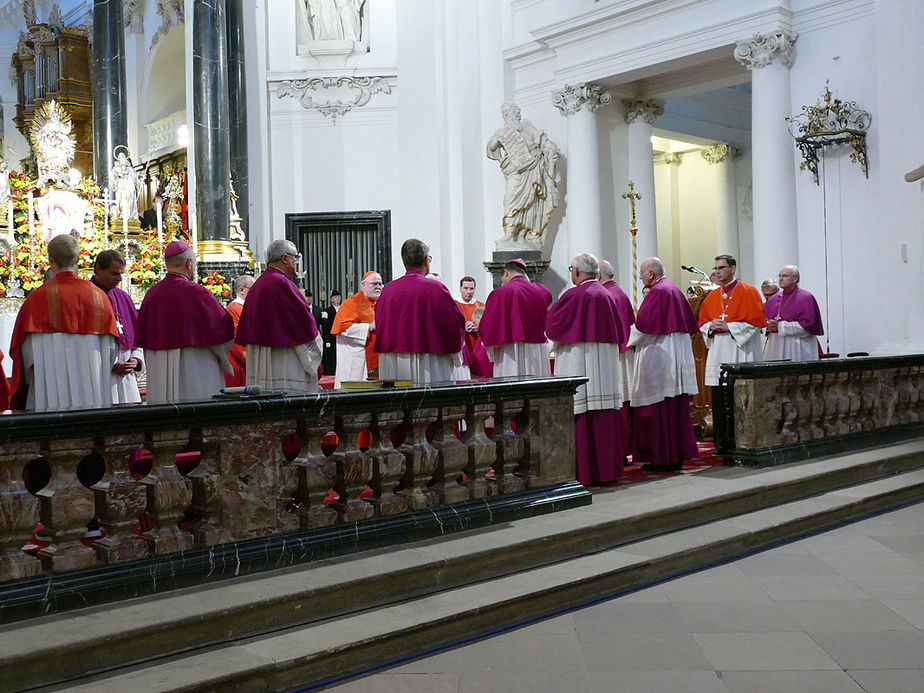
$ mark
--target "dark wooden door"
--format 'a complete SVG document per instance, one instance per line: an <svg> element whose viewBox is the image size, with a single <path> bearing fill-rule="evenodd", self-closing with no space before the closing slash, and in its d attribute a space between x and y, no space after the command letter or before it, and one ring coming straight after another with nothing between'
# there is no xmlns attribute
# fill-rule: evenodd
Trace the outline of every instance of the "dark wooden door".
<svg viewBox="0 0 924 693"><path fill-rule="evenodd" d="M315 305L327 306L331 291L339 290L344 298L358 291L362 275L369 270L377 271L386 283L392 279L391 259L390 210L379 211L335 212L286 214L286 238L296 244L302 256L301 272L298 278L301 288L313 292Z"/></svg>

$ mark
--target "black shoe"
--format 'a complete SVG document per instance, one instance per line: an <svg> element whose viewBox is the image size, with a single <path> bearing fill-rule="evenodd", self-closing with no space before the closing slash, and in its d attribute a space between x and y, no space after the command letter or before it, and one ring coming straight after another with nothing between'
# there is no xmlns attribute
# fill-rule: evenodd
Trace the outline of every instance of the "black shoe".
<svg viewBox="0 0 924 693"><path fill-rule="evenodd" d="M650 463L646 464L641 467L641 471L648 473L668 473L681 471L683 467L683 462L667 465L657 465Z"/></svg>

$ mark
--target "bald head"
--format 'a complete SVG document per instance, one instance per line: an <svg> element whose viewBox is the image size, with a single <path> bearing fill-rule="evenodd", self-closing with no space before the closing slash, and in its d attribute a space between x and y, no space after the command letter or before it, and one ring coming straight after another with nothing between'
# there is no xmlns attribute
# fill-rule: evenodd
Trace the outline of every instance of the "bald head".
<svg viewBox="0 0 924 693"><path fill-rule="evenodd" d="M645 287L649 288L659 279L664 275L664 266L660 259L656 257L651 257L646 259L641 263L640 270L640 276Z"/></svg>
<svg viewBox="0 0 924 693"><path fill-rule="evenodd" d="M605 259L599 259L599 273L601 282L605 283L615 279L615 270L611 262Z"/></svg>

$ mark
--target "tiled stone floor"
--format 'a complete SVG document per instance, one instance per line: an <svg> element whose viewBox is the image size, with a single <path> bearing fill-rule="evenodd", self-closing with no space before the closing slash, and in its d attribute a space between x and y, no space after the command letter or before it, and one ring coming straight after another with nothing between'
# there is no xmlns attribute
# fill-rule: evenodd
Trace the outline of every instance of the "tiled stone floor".
<svg viewBox="0 0 924 693"><path fill-rule="evenodd" d="M854 524L492 637L413 661L329 688L338 693L591 692L648 693L682 690L686 693L905 693L924 690L924 502Z"/></svg>

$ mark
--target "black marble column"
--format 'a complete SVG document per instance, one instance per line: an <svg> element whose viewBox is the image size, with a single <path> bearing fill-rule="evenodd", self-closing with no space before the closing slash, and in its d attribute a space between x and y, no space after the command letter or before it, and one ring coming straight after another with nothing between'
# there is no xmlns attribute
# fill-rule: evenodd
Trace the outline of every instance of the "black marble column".
<svg viewBox="0 0 924 693"><path fill-rule="evenodd" d="M226 272L225 263L232 263L237 255L230 239L230 159L226 5L225 0L194 0L193 21L193 91L196 212L199 256L203 273L217 268Z"/></svg>
<svg viewBox="0 0 924 693"><path fill-rule="evenodd" d="M93 0L93 36L92 49L93 71L93 140L94 174L101 189L111 188L110 181L113 162L113 149L121 144L127 146L127 113L125 87L126 80L123 5L122 0Z"/></svg>
<svg viewBox="0 0 924 693"><path fill-rule="evenodd" d="M247 100L245 74L245 52L243 32L243 0L227 0L228 72L229 103L230 123L230 163L231 179L238 198L237 208L241 218L241 227L245 236L249 241L249 182L248 161Z"/></svg>

